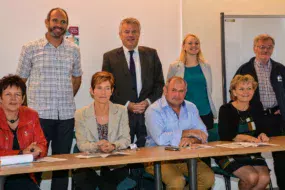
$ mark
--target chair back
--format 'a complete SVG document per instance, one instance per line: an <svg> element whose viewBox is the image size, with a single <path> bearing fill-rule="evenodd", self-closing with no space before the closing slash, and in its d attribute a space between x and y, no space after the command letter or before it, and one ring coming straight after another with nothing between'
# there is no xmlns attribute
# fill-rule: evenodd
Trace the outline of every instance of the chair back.
<svg viewBox="0 0 285 190"><path fill-rule="evenodd" d="M214 127L212 129L208 130L208 142L219 141L220 139L218 132L218 124L216 123L214 123Z"/></svg>

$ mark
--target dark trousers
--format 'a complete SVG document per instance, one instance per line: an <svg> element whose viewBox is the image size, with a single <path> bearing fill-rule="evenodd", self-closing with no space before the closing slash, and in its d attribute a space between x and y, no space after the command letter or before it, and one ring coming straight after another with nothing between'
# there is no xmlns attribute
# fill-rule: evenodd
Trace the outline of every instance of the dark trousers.
<svg viewBox="0 0 285 190"><path fill-rule="evenodd" d="M263 132L267 134L269 136L278 136L282 135L282 131L283 131L285 127L285 123L282 119L281 115L267 115L263 117L264 121L264 123L267 128L261 129L261 132ZM273 152L272 154L274 162L274 168L277 181L277 184L280 190L285 190L285 151L282 151L278 152Z"/></svg>
<svg viewBox="0 0 285 190"><path fill-rule="evenodd" d="M21 174L17 175L13 175L6 177L4 186L4 190L19 190L17 189L26 190L40 190L39 186L32 180L28 174Z"/></svg>
<svg viewBox="0 0 285 190"><path fill-rule="evenodd" d="M40 119L41 126L42 128L49 145L51 141L52 155L59 154L69 154L71 149L73 137L74 129L74 119L62 120L61 120ZM54 190L66 190L68 187L68 174L69 170L63 170L59 171L56 171L52 172L52 176L51 189Z"/></svg>
<svg viewBox="0 0 285 190"><path fill-rule="evenodd" d="M132 142L133 144L135 135L136 135L137 139L136 144L138 147L143 147L145 146L146 138L147 135L146 130L144 114L137 114L130 112L128 112L129 118L130 133L131 137L131 144Z"/></svg>
<svg viewBox="0 0 285 190"><path fill-rule="evenodd" d="M213 115L211 111L209 114L201 116L200 117L205 125L207 129L208 130L212 129L214 126L214 124ZM202 161L206 163L210 168L211 166L211 158L205 157L207 158L201 158Z"/></svg>
<svg viewBox="0 0 285 190"><path fill-rule="evenodd" d="M129 173L127 167L118 168L111 171L108 167L101 167L100 172L100 176L91 168L86 168L76 169L73 173L73 177L75 188L75 190L93 190L97 188L95 187L99 187L100 190L116 190L119 183L125 179L128 175Z"/></svg>
<svg viewBox="0 0 285 190"><path fill-rule="evenodd" d="M207 129L208 130L212 129L214 126L214 124L213 115L211 111L209 114L201 116L200 117L205 125Z"/></svg>

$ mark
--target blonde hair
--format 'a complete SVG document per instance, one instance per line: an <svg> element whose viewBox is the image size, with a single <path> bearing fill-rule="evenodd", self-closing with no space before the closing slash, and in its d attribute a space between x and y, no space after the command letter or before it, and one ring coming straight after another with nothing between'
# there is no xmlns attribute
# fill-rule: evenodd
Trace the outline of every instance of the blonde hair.
<svg viewBox="0 0 285 190"><path fill-rule="evenodd" d="M199 53L198 51L197 57L197 61L200 63L205 63L205 60L203 54L201 50L201 46L200 39L195 35L190 33L188 34L187 34L182 42L182 46L180 55L179 60L180 61L185 64L186 60L186 52L183 47L186 42L186 39L191 36L193 37L199 42L200 46Z"/></svg>
<svg viewBox="0 0 285 190"><path fill-rule="evenodd" d="M141 27L140 23L137 19L132 17L128 17L128 18L123 19L120 24L119 29L119 33L123 32L122 31L122 28L123 24L132 24L138 26L139 32L141 31Z"/></svg>
<svg viewBox="0 0 285 190"><path fill-rule="evenodd" d="M248 74L244 75L236 75L232 80L230 84L230 96L231 100L235 101L237 98L238 97L234 96L233 91L234 90L236 89L237 85L243 82L253 83L252 84L254 92L255 91L257 87L258 84L252 76Z"/></svg>
<svg viewBox="0 0 285 190"><path fill-rule="evenodd" d="M261 41L265 41L270 40L272 41L273 45L275 45L275 41L273 37L267 34L261 34L259 35L254 38L254 42L253 46L255 47L259 40L260 41L261 39Z"/></svg>

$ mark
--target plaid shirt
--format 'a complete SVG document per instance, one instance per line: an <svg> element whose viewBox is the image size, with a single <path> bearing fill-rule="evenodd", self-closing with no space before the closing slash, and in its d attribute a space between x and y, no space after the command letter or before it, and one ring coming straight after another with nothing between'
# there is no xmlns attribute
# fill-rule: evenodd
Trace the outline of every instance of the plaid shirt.
<svg viewBox="0 0 285 190"><path fill-rule="evenodd" d="M80 60L80 51L78 46L64 39L60 46L56 48L47 41L46 36L36 41L31 42L23 46L18 65L17 71L16 73L22 78L29 78L28 85L28 106L38 111L40 118L45 119L64 120L74 118L75 106L72 82L72 76L77 77L81 76L82 72Z"/></svg>
<svg viewBox="0 0 285 190"><path fill-rule="evenodd" d="M263 105L264 109L271 108L278 105L277 102L275 93L273 90L270 80L270 75L272 67L271 61L269 60L268 64L265 65L255 60L254 65L257 74L259 86L260 99Z"/></svg>

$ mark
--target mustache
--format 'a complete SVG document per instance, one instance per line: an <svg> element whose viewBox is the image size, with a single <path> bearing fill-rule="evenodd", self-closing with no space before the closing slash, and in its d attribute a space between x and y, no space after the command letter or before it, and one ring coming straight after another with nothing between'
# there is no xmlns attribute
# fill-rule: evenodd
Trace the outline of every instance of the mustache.
<svg viewBox="0 0 285 190"><path fill-rule="evenodd" d="M64 30L64 28L55 26L55 27L52 28L52 30L59 29L62 31Z"/></svg>

